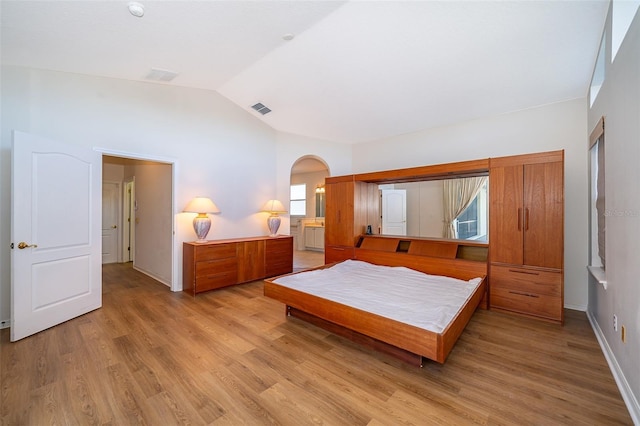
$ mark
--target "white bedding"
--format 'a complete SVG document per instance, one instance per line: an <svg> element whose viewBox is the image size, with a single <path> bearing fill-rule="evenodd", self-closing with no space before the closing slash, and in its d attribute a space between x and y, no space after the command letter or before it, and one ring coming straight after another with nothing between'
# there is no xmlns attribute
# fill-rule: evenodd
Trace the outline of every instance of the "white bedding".
<svg viewBox="0 0 640 426"><path fill-rule="evenodd" d="M278 278L274 282L281 285L395 320L440 334L444 330L481 282L481 278L475 278L468 281L443 276L429 275L404 267L396 267L382 266L354 260L348 260L328 268L309 271Z"/></svg>

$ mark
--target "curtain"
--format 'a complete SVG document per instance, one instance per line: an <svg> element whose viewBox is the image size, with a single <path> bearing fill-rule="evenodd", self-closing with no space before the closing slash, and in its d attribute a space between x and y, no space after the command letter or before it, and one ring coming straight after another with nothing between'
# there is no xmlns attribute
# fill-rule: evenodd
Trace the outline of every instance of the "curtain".
<svg viewBox="0 0 640 426"><path fill-rule="evenodd" d="M597 142L597 181L596 188L597 186L596 206L598 222L598 254L601 260L602 266L605 269L605 225L606 221L605 210L605 163L604 159L605 154L604 139L602 136Z"/></svg>
<svg viewBox="0 0 640 426"><path fill-rule="evenodd" d="M455 225L456 218L465 211L475 198L480 190L487 181L487 176L479 177L452 179L445 180L443 183L443 203L444 215L443 238L457 238L457 231Z"/></svg>

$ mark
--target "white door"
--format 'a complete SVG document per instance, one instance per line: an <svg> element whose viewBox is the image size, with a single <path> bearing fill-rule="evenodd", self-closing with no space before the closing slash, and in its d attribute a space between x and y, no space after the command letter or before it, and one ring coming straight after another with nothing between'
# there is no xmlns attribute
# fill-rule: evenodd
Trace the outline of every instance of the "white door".
<svg viewBox="0 0 640 426"><path fill-rule="evenodd" d="M116 182L103 182L102 187L102 264L115 263L118 261L119 233L118 224L119 216L120 184Z"/></svg>
<svg viewBox="0 0 640 426"><path fill-rule="evenodd" d="M406 235L406 190L382 190L382 235Z"/></svg>
<svg viewBox="0 0 640 426"><path fill-rule="evenodd" d="M12 155L11 255L11 341L18 340L101 307L102 299L101 260L101 154L86 148L71 147L21 132L14 132Z"/></svg>

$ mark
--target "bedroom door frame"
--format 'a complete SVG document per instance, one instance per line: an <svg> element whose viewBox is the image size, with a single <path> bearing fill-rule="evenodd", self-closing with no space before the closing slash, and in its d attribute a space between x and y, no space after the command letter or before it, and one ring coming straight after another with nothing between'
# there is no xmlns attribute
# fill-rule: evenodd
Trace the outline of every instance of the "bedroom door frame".
<svg viewBox="0 0 640 426"><path fill-rule="evenodd" d="M176 212L179 211L176 206L177 194L178 189L176 183L176 177L178 173L179 164L177 159L173 158L160 156L108 149L104 148L94 148L103 155L143 161L149 161L163 163L167 164L171 166L171 203L172 209L171 234L171 279L170 288L172 292L182 291L181 268L176 267L181 264L181 252L180 248L181 244L176 242L175 234L176 224Z"/></svg>

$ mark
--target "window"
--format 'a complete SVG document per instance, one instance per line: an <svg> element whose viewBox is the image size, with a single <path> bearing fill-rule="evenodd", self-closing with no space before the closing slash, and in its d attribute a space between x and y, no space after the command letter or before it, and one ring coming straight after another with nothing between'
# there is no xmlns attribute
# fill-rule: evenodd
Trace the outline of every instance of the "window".
<svg viewBox="0 0 640 426"><path fill-rule="evenodd" d="M605 220L607 215L605 208L605 157L604 134L604 117L600 121L591 136L590 141L591 145L589 154L590 162L590 182L589 186L590 198L590 214L589 212L590 231L589 235L590 243L589 264L593 267L605 268L605 247L606 225Z"/></svg>
<svg viewBox="0 0 640 426"><path fill-rule="evenodd" d="M306 184L296 184L290 186L290 215L295 216L306 216Z"/></svg>
<svg viewBox="0 0 640 426"><path fill-rule="evenodd" d="M630 26L637 11L640 6L640 0L614 0L612 4L612 48L611 61L613 62Z"/></svg>
<svg viewBox="0 0 640 426"><path fill-rule="evenodd" d="M486 240L487 232L487 185L485 183L477 195L468 207L457 217L456 222L457 238L471 240Z"/></svg>
<svg viewBox="0 0 640 426"><path fill-rule="evenodd" d="M601 87L605 80L605 57L606 37L606 33L602 39L591 82L590 89L590 106L593 106L593 104Z"/></svg>

